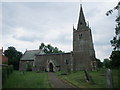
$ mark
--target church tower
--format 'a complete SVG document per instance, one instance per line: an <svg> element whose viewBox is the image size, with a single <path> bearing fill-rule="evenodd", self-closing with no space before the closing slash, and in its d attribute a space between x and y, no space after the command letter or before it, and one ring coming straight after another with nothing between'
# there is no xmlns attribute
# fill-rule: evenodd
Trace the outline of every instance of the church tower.
<svg viewBox="0 0 120 90"><path fill-rule="evenodd" d="M91 30L87 24L86 23L82 7L82 6L81 4L80 9L79 18L77 28L76 30L73 25L73 69L76 70L95 70L96 68L96 64L95 53L92 39L92 35Z"/></svg>

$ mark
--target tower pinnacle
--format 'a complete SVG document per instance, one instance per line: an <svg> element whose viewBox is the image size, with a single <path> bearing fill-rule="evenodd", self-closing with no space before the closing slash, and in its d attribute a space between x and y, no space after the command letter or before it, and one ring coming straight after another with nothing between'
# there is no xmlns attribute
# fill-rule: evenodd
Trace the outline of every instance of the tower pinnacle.
<svg viewBox="0 0 120 90"><path fill-rule="evenodd" d="M78 21L77 30L81 28L81 27L85 27L86 25L86 23L83 11L82 6L82 4L80 4L80 8L79 19Z"/></svg>

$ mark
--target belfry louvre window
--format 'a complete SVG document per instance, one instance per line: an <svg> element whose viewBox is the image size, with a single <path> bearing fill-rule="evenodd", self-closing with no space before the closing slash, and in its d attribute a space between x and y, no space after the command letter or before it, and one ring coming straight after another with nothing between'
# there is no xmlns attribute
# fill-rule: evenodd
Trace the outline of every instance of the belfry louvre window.
<svg viewBox="0 0 120 90"><path fill-rule="evenodd" d="M79 37L80 40L82 38L82 34L80 34Z"/></svg>

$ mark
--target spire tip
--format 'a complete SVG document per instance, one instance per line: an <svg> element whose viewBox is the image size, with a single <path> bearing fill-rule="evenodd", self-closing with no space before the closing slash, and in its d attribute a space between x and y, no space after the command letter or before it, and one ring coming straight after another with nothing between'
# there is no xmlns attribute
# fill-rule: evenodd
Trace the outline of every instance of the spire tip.
<svg viewBox="0 0 120 90"><path fill-rule="evenodd" d="M80 0L80 7L82 7L82 0Z"/></svg>
<svg viewBox="0 0 120 90"><path fill-rule="evenodd" d="M80 4L80 7L82 7L82 4Z"/></svg>

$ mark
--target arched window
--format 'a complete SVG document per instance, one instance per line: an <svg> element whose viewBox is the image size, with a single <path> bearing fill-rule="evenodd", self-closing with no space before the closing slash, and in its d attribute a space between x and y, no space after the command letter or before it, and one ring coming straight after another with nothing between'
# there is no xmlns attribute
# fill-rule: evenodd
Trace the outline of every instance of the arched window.
<svg viewBox="0 0 120 90"><path fill-rule="evenodd" d="M68 60L66 58L65 63L66 64L68 64Z"/></svg>

